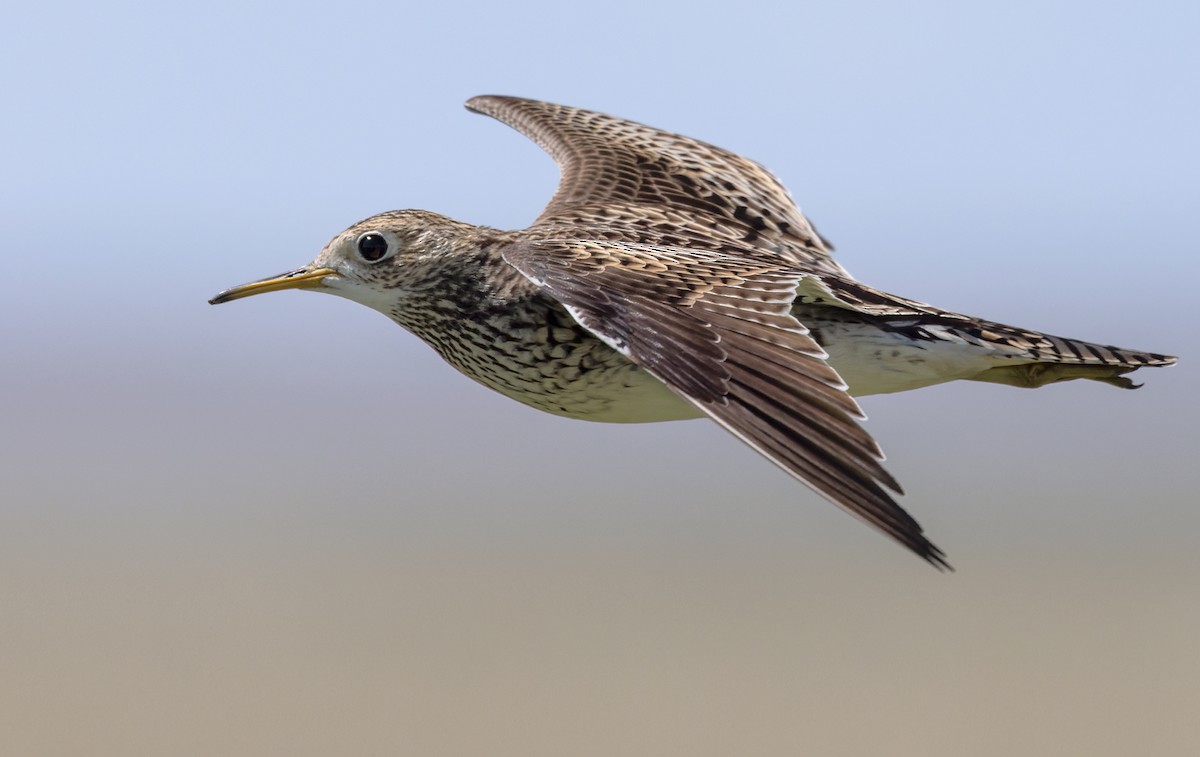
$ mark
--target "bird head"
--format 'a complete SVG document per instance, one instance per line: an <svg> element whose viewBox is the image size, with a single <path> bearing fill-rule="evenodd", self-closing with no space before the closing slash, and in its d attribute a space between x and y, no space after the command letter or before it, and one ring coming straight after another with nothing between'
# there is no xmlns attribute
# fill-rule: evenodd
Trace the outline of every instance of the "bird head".
<svg viewBox="0 0 1200 757"><path fill-rule="evenodd" d="M355 224L332 238L312 262L295 270L227 289L209 300L210 304L219 304L267 292L289 289L308 289L342 296L388 313L408 293L419 291L437 278L438 274L461 253L463 239L475 228L427 211L401 210L378 214Z"/></svg>

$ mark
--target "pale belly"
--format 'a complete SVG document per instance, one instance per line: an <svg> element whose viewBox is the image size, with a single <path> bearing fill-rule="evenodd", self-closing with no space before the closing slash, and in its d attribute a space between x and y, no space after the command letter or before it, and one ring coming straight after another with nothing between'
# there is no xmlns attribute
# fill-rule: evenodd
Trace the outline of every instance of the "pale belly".
<svg viewBox="0 0 1200 757"><path fill-rule="evenodd" d="M692 419L704 415L698 409L641 368L627 361L627 369L590 375L588 379L557 387L541 382L519 386L493 384L479 377L475 378L496 391L522 403L549 413L582 420L616 423L642 423Z"/></svg>
<svg viewBox="0 0 1200 757"><path fill-rule="evenodd" d="M543 325L537 339L516 340L495 335L514 332L507 328L478 333L465 331L459 340L429 341L449 363L474 380L518 402L555 415L600 422L635 423L690 419L704 415L692 405L611 347L598 340L563 313L551 313L550 335L559 333L560 339L548 339ZM797 314L829 355L828 361L848 385L850 395L857 396L905 391L977 375L997 365L995 356L980 348L946 340L920 340L824 309L797 308Z"/></svg>
<svg viewBox="0 0 1200 757"><path fill-rule="evenodd" d="M961 379L970 379L1006 361L985 349L958 341L937 339L915 340L905 334L880 328L869 322L824 317L824 312L797 313L828 354L828 361L848 385L850 394L857 397L875 394L901 392Z"/></svg>
<svg viewBox="0 0 1200 757"><path fill-rule="evenodd" d="M627 358L580 327L563 312L549 313L550 326L538 325L527 334L523 329L513 329L508 325L484 333L463 331L461 339L429 342L448 362L464 374L487 387L523 404L552 414L583 420L618 423L638 423L689 419L703 416L699 410ZM532 338L515 339L500 335L526 334Z"/></svg>
<svg viewBox="0 0 1200 757"><path fill-rule="evenodd" d="M511 368L480 370L480 366L456 366L480 383L519 402L556 415L600 422L633 423L689 419L703 416L698 409L617 352L597 340L585 346L576 346L571 354L546 357L537 370ZM974 376L996 365L996 359L975 347L941 341L914 341L906 337L863 323L809 319L815 323L814 333L829 354L829 362L848 385L851 396L900 392Z"/></svg>

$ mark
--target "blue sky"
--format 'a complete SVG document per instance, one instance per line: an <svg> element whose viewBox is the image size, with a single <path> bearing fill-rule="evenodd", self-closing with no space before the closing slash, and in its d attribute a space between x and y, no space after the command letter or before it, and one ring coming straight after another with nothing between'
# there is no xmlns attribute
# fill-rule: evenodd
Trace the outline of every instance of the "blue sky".
<svg viewBox="0 0 1200 757"><path fill-rule="evenodd" d="M864 702L883 732L946 734L921 753L1047 754L1083 744L1092 755L1185 744L1179 713L1195 711L1196 564L1194 302L1200 118L1200 12L1193 3L664 3L443 5L391 3L42 4L5 11L0 37L0 208L10 282L4 298L6 423L0 429L0 559L15 625L0 693L15 718L10 750L102 744L119 754L162 753L176 733L219 754L394 749L451 753L491 744L501 753L574 753L572 735L592 733L595 753L622 750L611 734L626 729L654 752L730 742L769 751L840 744L859 754L879 742L835 716ZM221 288L304 264L342 227L381 210L419 206L475 223L518 229L535 217L557 182L553 162L517 133L460 107L479 93L518 94L602 110L701 138L755 158L780 176L850 270L869 284L945 307L1056 333L1183 356L1172 371L1145 371L1141 392L1068 384L1033 393L986 385L947 386L864 403L913 511L961 570L946 580L812 495L708 424L611 428L544 417L476 387L383 317L334 298L285 293L211 309L204 301ZM1055 720L1042 714L1079 691L1103 691ZM1034 724L1025 743L1000 726L1006 717ZM1140 730L1128 717L1143 705L1160 719ZM73 731L40 728L51 712L80 726ZM244 708L221 693L242 686L252 693ZM742 728L721 729L720 712L738 712ZM950 699L949 716L919 704ZM321 721L334 700L357 703Z"/></svg>

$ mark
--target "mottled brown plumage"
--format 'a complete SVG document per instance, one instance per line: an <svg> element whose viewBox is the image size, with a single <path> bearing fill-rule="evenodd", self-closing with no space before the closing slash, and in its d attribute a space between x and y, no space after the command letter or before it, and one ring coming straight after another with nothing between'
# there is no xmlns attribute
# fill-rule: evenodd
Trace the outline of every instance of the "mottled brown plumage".
<svg viewBox="0 0 1200 757"><path fill-rule="evenodd" d="M704 143L599 113L518 98L487 96L469 100L468 109L493 116L519 130L547 150L560 165L563 179L553 199L532 226L516 233L475 227L423 211L393 211L364 220L333 238L312 264L289 274L238 287L214 297L214 304L273 289L313 288L354 299L384 313L426 341L460 371L495 390L539 409L576 418L620 422L671 420L706 415L794 476L939 567L948 567L941 552L890 495L901 488L884 468L879 447L859 423L863 416L852 395L899 391L961 378L1030 387L1082 377L1132 388L1123 374L1143 366L1172 364L1173 357L1065 339L956 314L870 288L849 276L776 178L752 161Z"/></svg>

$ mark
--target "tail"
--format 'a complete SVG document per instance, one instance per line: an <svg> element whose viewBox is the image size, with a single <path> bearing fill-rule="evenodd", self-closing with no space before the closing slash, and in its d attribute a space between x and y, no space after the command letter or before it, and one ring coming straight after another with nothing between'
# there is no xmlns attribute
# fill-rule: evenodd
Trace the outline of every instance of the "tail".
<svg viewBox="0 0 1200 757"><path fill-rule="evenodd" d="M969 379L1034 389L1052 383L1078 379L1086 379L1104 382L1124 389L1135 389L1140 386L1124 375L1143 367L1171 366L1177 362L1176 357L1059 337L989 322L978 321L975 328L956 328L961 339L989 345L998 359L1012 364L993 367Z"/></svg>
<svg viewBox="0 0 1200 757"><path fill-rule="evenodd" d="M875 289L849 278L823 275L805 278L797 287L797 304L815 304L846 309L881 321L889 331L905 333L912 340L955 342L980 348L992 366L967 379L1031 388L1073 379L1091 379L1130 389L1140 386L1123 375L1144 367L1169 366L1177 362L1177 357L1064 338L955 313Z"/></svg>

